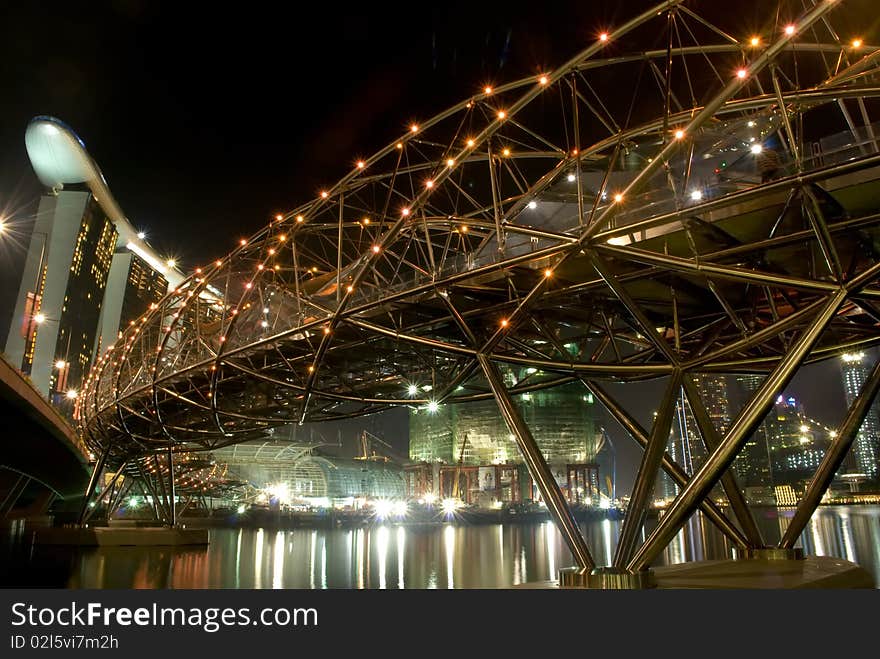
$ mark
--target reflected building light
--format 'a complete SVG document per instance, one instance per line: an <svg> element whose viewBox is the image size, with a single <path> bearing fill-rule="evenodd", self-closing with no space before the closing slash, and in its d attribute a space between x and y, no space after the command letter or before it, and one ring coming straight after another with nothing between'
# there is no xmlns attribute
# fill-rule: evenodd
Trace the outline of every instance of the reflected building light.
<svg viewBox="0 0 880 659"><path fill-rule="evenodd" d="M818 556L823 556L827 555L826 549L821 531L819 527L819 521L817 517L813 517L810 521L810 535L812 536L814 547L814 553Z"/></svg>
<svg viewBox="0 0 880 659"><path fill-rule="evenodd" d="M405 539L405 529L400 525L397 530L397 547L398 569L398 589L405 589L404 572L404 561Z"/></svg>
<svg viewBox="0 0 880 659"><path fill-rule="evenodd" d="M255 544L254 569L254 589L262 589L262 571L263 549L263 538L264 532L261 527L257 532Z"/></svg>
<svg viewBox="0 0 880 659"><path fill-rule="evenodd" d="M839 514L841 533L843 541L844 554L843 558L854 563L858 563L858 557L855 551L852 533L852 529L849 514L844 511Z"/></svg>
<svg viewBox="0 0 880 659"><path fill-rule="evenodd" d="M454 563L455 531L455 527L447 524L444 529L444 547L446 555L447 585L447 589L454 589Z"/></svg>
<svg viewBox="0 0 880 659"><path fill-rule="evenodd" d="M315 589L315 560L316 552L317 530L312 530L309 557L309 567L308 567L310 583L310 588Z"/></svg>
<svg viewBox="0 0 880 659"><path fill-rule="evenodd" d="M272 573L272 589L283 589L283 583L284 550L285 544L283 531L278 531L275 536L274 545Z"/></svg>
<svg viewBox="0 0 880 659"><path fill-rule="evenodd" d="M387 589L386 577L387 565L387 555L389 539L389 531L387 527L383 525L377 531L377 556L379 567L379 589Z"/></svg>

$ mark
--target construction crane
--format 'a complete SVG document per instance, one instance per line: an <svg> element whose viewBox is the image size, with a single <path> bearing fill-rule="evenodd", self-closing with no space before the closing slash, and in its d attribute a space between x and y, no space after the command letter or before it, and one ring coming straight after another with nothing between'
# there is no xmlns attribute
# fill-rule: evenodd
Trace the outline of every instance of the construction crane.
<svg viewBox="0 0 880 659"><path fill-rule="evenodd" d="M406 460L396 453L391 445L375 435L363 429L360 437L361 451L361 455L355 457L355 459L388 462L392 461L392 457L396 461L405 464ZM372 448L372 443L378 443L385 447L385 452L390 455L381 455Z"/></svg>

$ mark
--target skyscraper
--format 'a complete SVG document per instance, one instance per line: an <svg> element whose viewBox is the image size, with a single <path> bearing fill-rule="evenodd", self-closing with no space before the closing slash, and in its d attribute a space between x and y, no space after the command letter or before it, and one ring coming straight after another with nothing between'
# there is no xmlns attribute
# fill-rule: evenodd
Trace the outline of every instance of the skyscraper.
<svg viewBox="0 0 880 659"><path fill-rule="evenodd" d="M50 117L37 117L26 127L25 142L34 171L47 190L40 200L34 230L30 241L5 352L29 376L36 387L56 401L75 397L99 346L113 342L122 323L127 323L166 293L168 286L183 280L181 274L165 266L127 220L109 190L100 169L85 150L83 142L65 123Z"/></svg>
<svg viewBox="0 0 880 659"><path fill-rule="evenodd" d="M876 400L868 412L857 434L851 450L851 454L857 473L864 474L869 480L878 480L878 462L880 462L880 415L878 415L878 405ZM843 354L841 358L841 365L843 382L847 405L851 405L868 376L870 368L869 360L864 352Z"/></svg>
<svg viewBox="0 0 880 659"><path fill-rule="evenodd" d="M737 476L740 487L745 491L747 499L753 502L769 502L772 498L772 491L771 464L769 451L767 419L762 423L747 440L743 448L733 463L733 469ZM743 374L736 377L736 387L743 403L748 401L760 386L764 377L760 375Z"/></svg>
<svg viewBox="0 0 880 659"><path fill-rule="evenodd" d="M705 445L691 407L682 389L676 404L675 413L670 429L670 436L666 452L689 474L693 474L705 461L708 455ZM701 400L716 431L721 435L728 429L730 422L727 379L725 375L701 374L694 376L694 381ZM661 495L667 499L674 498L678 492L678 487L664 471L660 484Z"/></svg>

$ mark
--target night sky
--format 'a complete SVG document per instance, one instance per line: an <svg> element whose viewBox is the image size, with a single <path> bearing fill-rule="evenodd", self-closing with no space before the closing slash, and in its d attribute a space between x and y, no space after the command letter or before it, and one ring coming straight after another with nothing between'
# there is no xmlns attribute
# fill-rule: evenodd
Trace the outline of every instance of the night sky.
<svg viewBox="0 0 880 659"><path fill-rule="evenodd" d="M289 8L299 3L215 3L120 0L109 2L18 2L4 6L0 34L0 210L11 222L15 240L0 240L0 341L5 342L30 222L41 190L27 160L23 137L28 120L39 114L54 115L69 124L85 142L126 214L160 253L178 257L186 270L228 253L240 237L252 234L277 212L297 206L349 170L356 158L368 155L405 131L409 122L423 120L483 87L533 74L565 60L603 29L655 2L497 3L467 2L416 3L404 12L398 3L311 3L299 14ZM830 364L802 375L790 389L804 400L811 415L831 424L842 414L843 394L838 367ZM390 422L368 419L360 424L396 443L405 431L398 412ZM635 414L647 421L653 408L649 388L625 395ZM756 24L758 2L734 9L744 32ZM620 466L635 455L621 431L611 426Z"/></svg>

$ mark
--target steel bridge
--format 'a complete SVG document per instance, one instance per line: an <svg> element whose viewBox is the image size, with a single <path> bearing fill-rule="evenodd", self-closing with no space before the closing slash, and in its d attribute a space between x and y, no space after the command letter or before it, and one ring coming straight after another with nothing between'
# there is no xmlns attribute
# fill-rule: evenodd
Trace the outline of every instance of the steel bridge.
<svg viewBox="0 0 880 659"><path fill-rule="evenodd" d="M596 565L513 398L522 393L580 380L645 450L611 568L625 574L646 570L692 514L700 510L740 549L766 546L729 466L799 367L877 344L880 318L880 148L871 116L880 110L879 50L852 32L870 7L854 0L757 3L764 21L755 34L738 34L730 24L731 11L694 2L667 0L598 35L558 68L475 92L436 116L412 124L399 139L357 162L343 178L241 242L226 258L204 265L132 325L96 364L79 399L78 420L92 450L101 455L97 472L186 451L208 451L258 438L282 423L344 419L402 405L436 407L494 398L557 525L581 569ZM880 386L879 364L848 411L779 548L791 549L831 481ZM693 378L701 373L762 373L764 381L724 433L713 426ZM684 390L710 456L695 473L687 473L664 453L676 400ZM644 427L609 393L605 383L650 379L666 383L652 427ZM645 541L638 542L655 481L661 468L679 485L680 493ZM707 496L719 482L726 493L730 517Z"/></svg>

